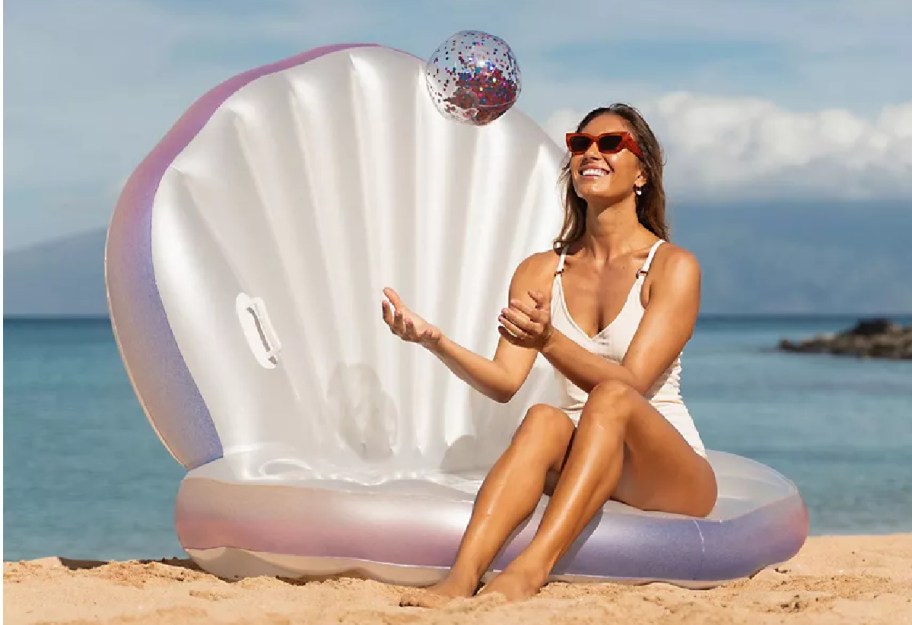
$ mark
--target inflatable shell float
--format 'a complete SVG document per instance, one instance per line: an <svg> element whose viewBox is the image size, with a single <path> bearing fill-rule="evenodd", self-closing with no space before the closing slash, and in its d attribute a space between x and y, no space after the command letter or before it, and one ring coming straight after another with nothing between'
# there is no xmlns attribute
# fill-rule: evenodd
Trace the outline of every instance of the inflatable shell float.
<svg viewBox="0 0 912 625"><path fill-rule="evenodd" d="M205 94L189 109L129 178L110 223L105 259L108 296L115 337L138 399L163 444L188 470L178 493L175 516L179 542L200 566L223 577L269 574L301 577L358 570L380 580L419 585L439 579L451 565L479 486L530 405L555 400L551 369L541 358L520 393L507 405L492 402L455 377L427 351L391 336L379 313L383 286L393 286L412 308L470 350L490 355L497 341L496 318L515 268L529 253L549 249L563 218L556 178L563 153L535 123L514 108L488 127L450 123L438 114L426 94L423 63L409 54L377 46L329 46L240 74ZM721 486L718 505L707 519L643 512L609 501L554 569L552 579L666 580L697 587L748 574L794 555L807 535L807 511L793 484L770 468L730 454L709 452ZM491 567L499 571L531 540L547 500L517 531Z"/></svg>

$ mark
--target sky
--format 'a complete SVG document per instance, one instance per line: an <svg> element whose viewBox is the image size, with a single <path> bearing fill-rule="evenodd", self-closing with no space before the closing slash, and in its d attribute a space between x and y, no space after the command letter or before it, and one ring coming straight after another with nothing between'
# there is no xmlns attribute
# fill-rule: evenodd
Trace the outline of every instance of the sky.
<svg viewBox="0 0 912 625"><path fill-rule="evenodd" d="M524 86L517 105L557 139L591 108L620 100L641 108L666 150L666 186L672 202L723 205L745 210L758 202L833 201L883 202L903 206L912 205L912 86L907 65L912 57L912 3L901 0L738 0L556 2L552 0L475 0L411 2L390 0L263 0L6 0L4 7L4 245L10 250L107 225L124 180L198 96L234 74L328 43L374 42L427 58L450 34L463 29L482 30L505 38L519 61Z"/></svg>

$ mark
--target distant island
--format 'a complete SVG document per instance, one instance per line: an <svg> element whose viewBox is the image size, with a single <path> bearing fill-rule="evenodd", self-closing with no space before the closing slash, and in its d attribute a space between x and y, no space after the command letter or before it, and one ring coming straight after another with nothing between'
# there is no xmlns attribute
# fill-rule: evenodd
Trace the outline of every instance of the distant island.
<svg viewBox="0 0 912 625"><path fill-rule="evenodd" d="M791 352L816 353L824 353L869 358L878 358L912 360L912 325L903 326L887 319L861 319L853 328L839 333L821 334L805 340L794 342L788 339L782 339L779 344L780 349Z"/></svg>
<svg viewBox="0 0 912 625"><path fill-rule="evenodd" d="M705 315L846 315L846 326L860 318L890 317L894 311L912 311L912 281L908 280L908 270L912 265L912 246L908 245L908 233L912 231L912 214L908 201L847 203L836 207L830 201L817 203L761 202L733 207L726 205L674 205L673 242L691 251L700 261L702 270L701 313ZM107 316L104 276L106 227L100 227L20 247L11 231L5 232L4 267L4 316Z"/></svg>

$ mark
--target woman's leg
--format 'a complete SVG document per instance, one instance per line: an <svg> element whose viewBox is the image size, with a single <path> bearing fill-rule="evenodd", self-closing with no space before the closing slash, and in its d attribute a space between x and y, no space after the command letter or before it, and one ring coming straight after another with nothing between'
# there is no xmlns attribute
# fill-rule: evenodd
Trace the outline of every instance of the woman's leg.
<svg viewBox="0 0 912 625"><path fill-rule="evenodd" d="M638 508L704 516L710 512L716 500L716 480L710 464L695 452L672 425L634 389L619 382L612 381L598 385L590 394L577 429L573 445L535 537L526 549L480 592L502 592L510 601L534 595L545 582L552 568L607 500L612 497Z"/></svg>
<svg viewBox="0 0 912 625"><path fill-rule="evenodd" d="M444 580L423 590L409 592L402 597L399 605L417 605L431 607L454 597L467 597L473 595L480 580L506 540L519 524L534 511L545 488L546 477L550 471L559 472L567 456L567 451L573 436L574 424L564 412L552 406L538 404L531 407L513 437L511 444L494 465L486 477L476 498L469 524L464 534L452 569Z"/></svg>

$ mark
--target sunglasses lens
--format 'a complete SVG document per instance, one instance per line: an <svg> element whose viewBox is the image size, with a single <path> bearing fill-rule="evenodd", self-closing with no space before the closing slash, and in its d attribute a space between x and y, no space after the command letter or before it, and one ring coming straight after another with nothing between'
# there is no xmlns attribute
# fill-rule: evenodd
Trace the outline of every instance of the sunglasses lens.
<svg viewBox="0 0 912 625"><path fill-rule="evenodd" d="M600 152L607 153L613 153L619 151L622 141L622 137L619 135L603 135L599 137L598 146Z"/></svg>
<svg viewBox="0 0 912 625"><path fill-rule="evenodd" d="M571 135L568 141L568 144L571 152L576 153L582 153L589 149L590 145L592 144L592 140L588 137L584 135Z"/></svg>

